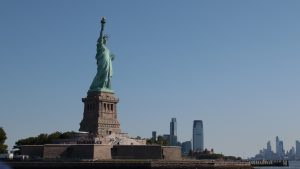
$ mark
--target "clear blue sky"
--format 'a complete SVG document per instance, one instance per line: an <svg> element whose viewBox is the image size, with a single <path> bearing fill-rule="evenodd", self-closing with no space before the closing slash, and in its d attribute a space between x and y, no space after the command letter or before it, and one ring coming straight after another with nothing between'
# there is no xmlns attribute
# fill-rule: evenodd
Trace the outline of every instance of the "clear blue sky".
<svg viewBox="0 0 300 169"><path fill-rule="evenodd" d="M11 146L20 138L58 131L78 130L83 114L83 104L80 99L85 96L96 72L96 43L100 29L100 17L104 15L107 19L106 32L109 36L108 47L117 56L113 63L114 69L113 88L120 99L118 110L122 130L133 136L149 137L154 129L160 134L169 133L169 124L172 117L177 117L179 141L186 141L192 138L192 120L204 120L205 147L227 155L236 155L244 157L252 156L270 140L274 143L277 134L284 142L285 149L291 148L300 136L299 132L300 106L300 1L254 0L217 1L211 0L177 1L173 0L159 1L67 1L30 1L0 0L0 126L4 127L8 137L7 143Z"/></svg>

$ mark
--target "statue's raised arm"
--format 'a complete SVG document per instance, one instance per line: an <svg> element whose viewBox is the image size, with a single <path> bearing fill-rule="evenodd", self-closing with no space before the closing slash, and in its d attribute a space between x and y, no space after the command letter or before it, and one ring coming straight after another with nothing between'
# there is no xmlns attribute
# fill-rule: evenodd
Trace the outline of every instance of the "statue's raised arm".
<svg viewBox="0 0 300 169"><path fill-rule="evenodd" d="M101 28L100 35L98 39L98 43L103 44L104 42L103 43L104 32L104 28L106 21L104 17L102 17L101 20Z"/></svg>

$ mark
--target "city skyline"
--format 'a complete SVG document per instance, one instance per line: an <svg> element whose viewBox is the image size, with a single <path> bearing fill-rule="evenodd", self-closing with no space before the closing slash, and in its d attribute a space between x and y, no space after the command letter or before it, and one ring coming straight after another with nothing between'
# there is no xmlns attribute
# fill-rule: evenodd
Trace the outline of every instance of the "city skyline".
<svg viewBox="0 0 300 169"><path fill-rule="evenodd" d="M155 130L159 133L169 133L169 123L172 116L178 119L178 140L182 141L191 140L191 122L198 118L205 122L205 147L219 153L247 158L253 156L260 148L265 146L265 141L278 135L284 142L284 147L291 147L300 137L295 131L300 125L297 120L300 116L300 81L299 77L300 71L300 23L298 19L300 15L300 1L240 1L236 0L220 1L162 1L141 2L137 1L125 2L74 1L68 0L59 2L30 0L25 2L12 0L13 1L1 1L0 10L1 27L0 32L0 94L0 125L7 133L7 143L11 148L18 139L56 131L78 131L83 109L81 98L85 97L96 71L95 59L97 38L99 37L100 19L104 15L107 19L108 48L117 56L113 62L114 72L112 87L120 101L118 105L118 116L122 131L149 139L151 131Z"/></svg>
<svg viewBox="0 0 300 169"><path fill-rule="evenodd" d="M299 160L300 158L300 144L299 140L295 140L295 144L292 147L284 149L284 141L279 139L279 136L276 136L275 141L275 145L274 143L275 148L272 149L272 145L270 139L267 143L267 144L266 148L261 149L258 154L257 154L253 157L250 159L259 160L281 160L285 159L292 160Z"/></svg>

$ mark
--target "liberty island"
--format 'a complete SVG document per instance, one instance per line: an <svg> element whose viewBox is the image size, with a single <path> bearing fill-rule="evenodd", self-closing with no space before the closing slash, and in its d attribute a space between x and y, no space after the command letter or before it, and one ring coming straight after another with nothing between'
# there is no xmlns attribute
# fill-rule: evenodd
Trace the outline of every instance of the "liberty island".
<svg viewBox="0 0 300 169"><path fill-rule="evenodd" d="M252 168L249 162L213 162L210 160L182 160L181 149L179 146L146 145L146 139L132 138L126 133L122 132L118 118L117 105L119 101L112 87L113 68L112 61L116 58L110 51L107 46L107 35L104 34L106 19L102 17L100 35L97 41L96 50L96 57L97 72L87 92L87 96L81 99L84 104L83 118L80 123L79 132L75 133L71 138L58 140L54 143L41 145L24 145L20 146L21 154L26 154L33 160L29 162L10 162L11 166L15 168L99 168L196 168L200 168L248 169ZM37 159L42 161L36 161Z"/></svg>
<svg viewBox="0 0 300 169"><path fill-rule="evenodd" d="M84 105L83 119L80 123L79 132L73 134L70 138L57 140L53 144L35 145L20 145L21 154L25 154L34 158L53 159L74 159L79 160L83 159L96 160L123 159L156 159L177 160L181 158L181 151L180 147L176 146L146 145L146 139L134 138L130 137L127 133L122 132L118 118L117 107L119 100L112 89L112 78L113 72L112 61L115 57L110 52L107 46L107 36L104 32L106 22L105 18L101 18L101 26L100 35L97 41L96 60L97 72L90 86L86 97L82 98Z"/></svg>

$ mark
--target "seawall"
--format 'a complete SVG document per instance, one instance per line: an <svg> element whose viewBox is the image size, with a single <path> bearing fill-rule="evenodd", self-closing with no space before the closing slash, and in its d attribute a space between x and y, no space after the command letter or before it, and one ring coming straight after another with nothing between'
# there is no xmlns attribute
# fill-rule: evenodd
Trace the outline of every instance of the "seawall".
<svg viewBox="0 0 300 169"><path fill-rule="evenodd" d="M76 162L72 161L42 161L36 162L38 161L6 162L14 169L26 169L30 168L37 169L55 169L59 168L70 169L197 169L253 169L249 162L212 162L196 160L180 160L176 161L156 160L106 160L104 161L80 161Z"/></svg>

